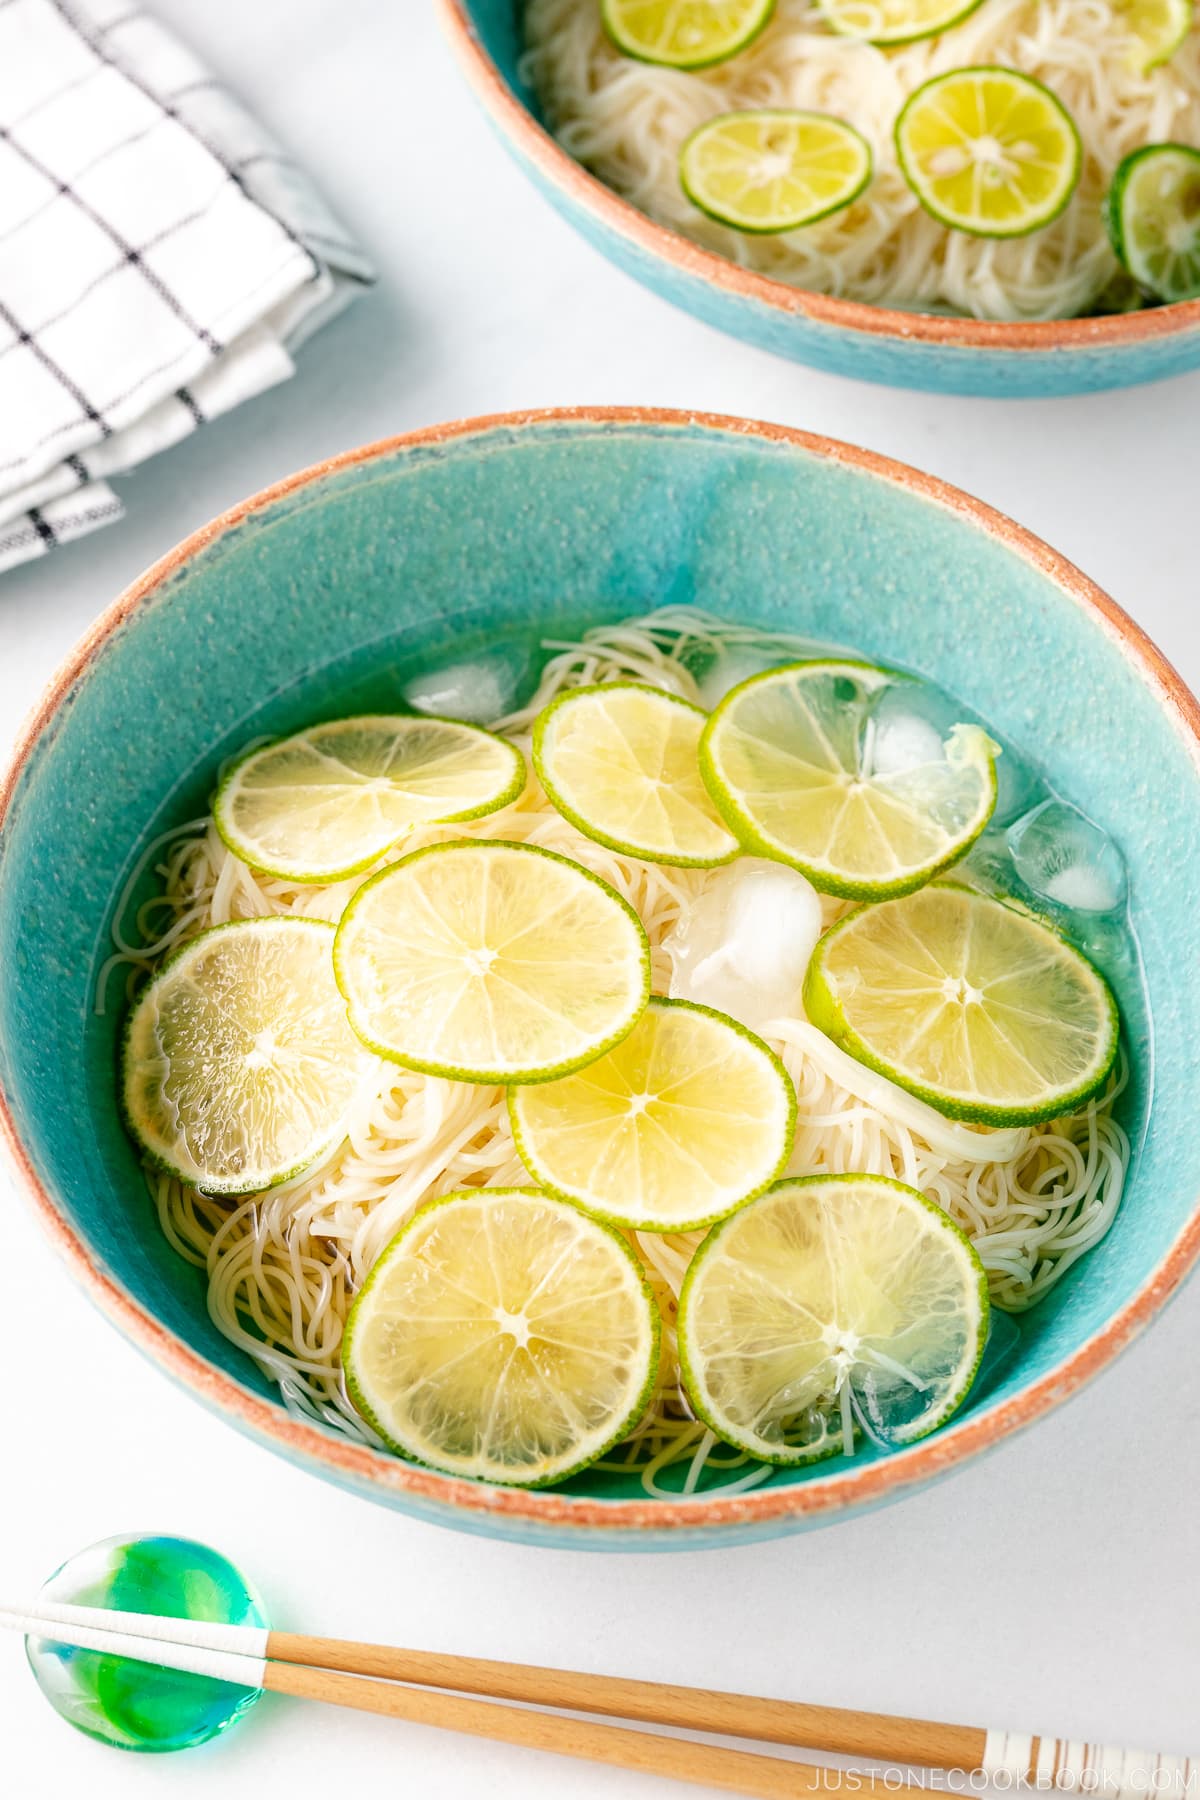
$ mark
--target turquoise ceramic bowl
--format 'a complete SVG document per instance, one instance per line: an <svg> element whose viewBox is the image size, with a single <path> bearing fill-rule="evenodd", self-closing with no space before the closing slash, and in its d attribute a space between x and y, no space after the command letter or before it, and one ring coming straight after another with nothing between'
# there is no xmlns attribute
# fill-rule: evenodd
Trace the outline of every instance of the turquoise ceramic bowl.
<svg viewBox="0 0 1200 1800"><path fill-rule="evenodd" d="M438 0L444 25L471 86L513 156L555 207L610 260L658 294L711 324L761 348L837 374L927 391L1009 398L1065 395L1141 384L1200 367L1200 300L1112 318L1011 324L934 317L821 296L749 272L652 222L573 161L541 124L533 96L519 75L521 0Z"/></svg>
<svg viewBox="0 0 1200 1800"><path fill-rule="evenodd" d="M75 1274L119 1327L190 1392L261 1442L353 1490L427 1519L544 1544L664 1548L765 1538L893 1498L952 1469L1044 1414L1102 1369L1154 1315L1200 1253L1200 1142L1194 1129L1194 1048L1200 1037L1200 952L1195 895L1200 883L1200 709L1138 629L1076 570L1007 520L928 477L840 444L734 420L622 411L527 415L447 426L351 453L253 498L176 549L108 610L50 686L26 733L0 799L0 1111L24 1186ZM208 1321L201 1278L162 1239L114 1103L119 1010L97 1018L92 1001L116 900L149 836L202 812L220 760L257 733L290 731L324 713L390 707L412 667L518 632L533 640L672 600L897 658L941 682L1041 760L1058 784L1117 838L1129 861L1157 1035L1155 1129L1139 1154L1124 1207L1110 1236L1026 1322L1018 1353L949 1428L906 1451L779 1472L762 1489L659 1503L594 1471L553 1492L500 1491L418 1469L288 1418L274 1391ZM1138 1044L1134 1114L1144 1107L1150 1076L1149 1044Z"/></svg>

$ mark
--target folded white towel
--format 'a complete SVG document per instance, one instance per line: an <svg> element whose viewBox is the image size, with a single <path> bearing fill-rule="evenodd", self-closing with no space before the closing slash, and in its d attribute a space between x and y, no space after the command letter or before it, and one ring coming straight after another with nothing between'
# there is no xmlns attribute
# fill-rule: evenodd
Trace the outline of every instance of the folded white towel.
<svg viewBox="0 0 1200 1800"><path fill-rule="evenodd" d="M293 372L292 350L374 274L295 163L171 33L126 0L0 0L0 571L120 517L123 509L108 481Z"/></svg>

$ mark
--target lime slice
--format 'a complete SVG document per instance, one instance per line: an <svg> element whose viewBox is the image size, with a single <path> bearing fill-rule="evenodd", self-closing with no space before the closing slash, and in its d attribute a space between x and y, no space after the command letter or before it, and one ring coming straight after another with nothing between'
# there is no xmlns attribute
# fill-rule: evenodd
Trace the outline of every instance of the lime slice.
<svg viewBox="0 0 1200 1800"><path fill-rule="evenodd" d="M302 883L333 882L365 869L416 825L470 819L504 807L520 793L525 781L525 762L516 747L474 726L451 720L402 716L369 716L321 724L252 753L233 767L216 796L213 815L220 835L236 856L258 872Z"/></svg>
<svg viewBox="0 0 1200 1800"><path fill-rule="evenodd" d="M817 0L821 11L834 31L882 45L898 45L933 36L961 22L977 9L983 0Z"/></svg>
<svg viewBox="0 0 1200 1800"><path fill-rule="evenodd" d="M1149 145L1132 153L1118 165L1106 202L1106 220L1111 241L1122 264L1142 287L1166 303L1200 297L1200 150L1182 144Z"/></svg>
<svg viewBox="0 0 1200 1800"><path fill-rule="evenodd" d="M256 1192L292 1177L339 1140L365 1065L361 1047L349 1028L333 971L334 928L324 921L274 916L219 926L190 941L167 962L141 995L129 1020L123 1054L122 1089L125 1116L134 1135L155 1163L209 1193Z"/></svg>
<svg viewBox="0 0 1200 1800"><path fill-rule="evenodd" d="M941 756L897 771L874 771L871 762L871 707L884 690L904 679L867 663L831 660L792 664L749 679L731 691L712 715L701 739L701 773L722 815L747 848L794 866L822 891L861 898L880 898L910 891L962 856L983 829L995 805L994 744L978 726L957 724L949 734Z"/></svg>
<svg viewBox="0 0 1200 1800"><path fill-rule="evenodd" d="M897 901L857 910L831 929L818 945L805 982L804 999L809 1019L851 1055L949 1116L990 1125L1031 1124L1070 1111L1102 1087L1116 1055L1119 1017L1109 988L1091 963L1038 919L1005 903L957 885L937 883Z"/></svg>
<svg viewBox="0 0 1200 1800"><path fill-rule="evenodd" d="M791 1151L796 1107L795 1092L783 1066L762 1041L723 1014L688 1002L655 997L631 1033L615 1048L583 1070L558 1082L511 1090L509 1103L514 1139L530 1174L544 1187L616 1224L653 1231L688 1231L707 1225L764 1188L780 1174Z"/></svg>
<svg viewBox="0 0 1200 1800"><path fill-rule="evenodd" d="M697 749L707 715L686 701L651 688L624 682L570 690L551 703L535 720L532 762L551 803L585 835L619 852L662 864L707 866L732 860L738 853L738 841L722 823L702 782Z"/></svg>
<svg viewBox="0 0 1200 1800"><path fill-rule="evenodd" d="M856 1417L873 1436L896 1448L929 1434L961 1405L972 1385L986 1341L989 1311L985 1272L970 1242L941 1210L904 1184L866 1173L786 1179L712 1229L686 1272L677 1329L684 1385L696 1412L722 1439L767 1462L797 1465L851 1448Z"/></svg>
<svg viewBox="0 0 1200 1800"><path fill-rule="evenodd" d="M698 69L724 61L746 47L765 27L774 9L775 0L602 0L601 12L604 27L612 41L625 54L645 62L682 69Z"/></svg>
<svg viewBox="0 0 1200 1800"><path fill-rule="evenodd" d="M1082 166L1082 140L1069 113L1049 89L1031 77L1001 66L954 69L925 83L909 99L896 120L895 140L902 173L922 207L945 226L979 236L1005 238L1027 235L1049 224L1066 206L1078 182Z"/></svg>
<svg viewBox="0 0 1200 1800"><path fill-rule="evenodd" d="M650 963L647 936L634 910L604 882L569 859L538 847L501 840L461 840L419 850L371 878L355 893L338 928L333 962L355 1032L378 1054L423 1072L479 1084L549 1080L593 1061L631 1030L649 998Z"/></svg>
<svg viewBox="0 0 1200 1800"><path fill-rule="evenodd" d="M680 155L680 181L686 196L708 216L745 232L767 234L805 227L849 205L868 186L874 165L869 144L853 127L832 115L786 109L762 109L726 113L709 120L686 139Z"/></svg>
<svg viewBox="0 0 1200 1800"><path fill-rule="evenodd" d="M649 1401L657 1366L659 1321L642 1268L619 1234L573 1207L531 1189L472 1189L451 1194L420 1209L384 1251L351 1309L342 1346L347 1388L357 1408L394 1450L449 1473L492 1482L531 1486L555 1482L593 1462L631 1429Z"/></svg>
<svg viewBox="0 0 1200 1800"><path fill-rule="evenodd" d="M1135 60L1137 67L1144 73L1148 73L1170 61L1189 33L1194 19L1194 0L1112 0L1115 12L1126 24L1137 45Z"/></svg>

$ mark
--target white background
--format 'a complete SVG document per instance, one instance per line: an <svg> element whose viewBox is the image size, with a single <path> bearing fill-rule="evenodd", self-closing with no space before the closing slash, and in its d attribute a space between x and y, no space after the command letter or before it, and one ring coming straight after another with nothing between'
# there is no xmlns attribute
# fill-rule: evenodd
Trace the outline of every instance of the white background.
<svg viewBox="0 0 1200 1800"><path fill-rule="evenodd" d="M953 1481L877 1515L756 1549L625 1558L516 1548L420 1525L347 1496L250 1445L165 1382L76 1293L3 1173L4 1450L0 1453L0 1595L19 1600L68 1552L118 1530L158 1529L212 1539L258 1578L280 1626L1180 1750L1198 1750L1200 1517L1200 1283L1084 1397ZM844 437L942 474L1013 514L1081 564L1146 626L1194 684L1200 684L1195 478L1200 375L1140 391L1035 404L934 398L854 384L776 361L692 322L609 268L524 184L473 107L422 0L155 0L309 165L380 264L381 285L304 350L298 377L123 482L127 521L0 581L0 736L8 743L26 707L91 618L152 559L213 514L287 472L356 443L439 419L541 403L640 402L750 414ZM209 1794L232 1800L334 1792L536 1800L570 1790L584 1800L634 1800L683 1789L376 1720L269 1698L236 1733L190 1756L148 1760L110 1752L69 1731L36 1695L17 1640L0 1641L0 1794L19 1800Z"/></svg>

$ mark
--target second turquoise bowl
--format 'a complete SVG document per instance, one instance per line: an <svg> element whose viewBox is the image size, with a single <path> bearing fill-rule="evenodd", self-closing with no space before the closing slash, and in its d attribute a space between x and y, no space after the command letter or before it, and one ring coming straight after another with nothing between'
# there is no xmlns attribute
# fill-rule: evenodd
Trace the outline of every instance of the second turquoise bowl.
<svg viewBox="0 0 1200 1800"><path fill-rule="evenodd" d="M180 545L106 612L51 685L29 725L0 796L0 1116L24 1187L71 1269L115 1323L185 1389L260 1442L353 1491L433 1521L544 1544L632 1548L720 1545L792 1531L897 1497L966 1463L1075 1393L1151 1320L1200 1254L1200 1137L1195 1128L1195 1048L1200 1039L1200 708L1138 629L1077 570L1001 516L934 480L845 445L742 421L634 411L586 411L461 422L352 452L256 496ZM221 761L246 741L347 711L392 710L410 674L520 634L528 645L668 602L688 602L762 627L785 628L914 667L945 686L1037 758L1063 791L1117 839L1128 861L1158 1046L1153 1129L1137 1156L1115 1228L1024 1321L1018 1351L945 1430L891 1457L864 1445L852 1458L776 1473L752 1492L649 1499L633 1479L591 1470L554 1492L491 1488L412 1466L287 1415L278 1393L209 1320L203 1279L164 1240L117 1112L115 1070L121 1007L98 1016L95 1001L115 910L152 837L203 812ZM1149 1043L1137 1043L1137 1113L1152 1078Z"/></svg>
<svg viewBox="0 0 1200 1800"><path fill-rule="evenodd" d="M747 343L830 372L898 387L1003 398L1031 398L1076 394L1155 381L1200 367L1200 300L1104 318L1018 323L987 322L907 312L819 295L746 270L654 222L591 175L562 148L540 121L534 97L521 78L521 0L438 0L442 20L468 81L511 154L555 207L610 260L662 297Z"/></svg>

